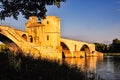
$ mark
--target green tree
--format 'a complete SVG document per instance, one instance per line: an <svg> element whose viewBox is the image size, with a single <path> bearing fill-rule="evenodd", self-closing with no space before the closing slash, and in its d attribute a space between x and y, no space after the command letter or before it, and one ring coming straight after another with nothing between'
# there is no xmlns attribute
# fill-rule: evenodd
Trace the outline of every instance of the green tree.
<svg viewBox="0 0 120 80"><path fill-rule="evenodd" d="M95 45L95 49L100 52L108 52L108 48L107 45L106 45L102 43L94 43Z"/></svg>
<svg viewBox="0 0 120 80"><path fill-rule="evenodd" d="M6 45L0 44L0 52L8 52L9 51L8 47L4 46Z"/></svg>
<svg viewBox="0 0 120 80"><path fill-rule="evenodd" d="M116 38L116 39L113 40L112 44L110 44L109 49L110 52L115 53L120 53L120 40Z"/></svg>
<svg viewBox="0 0 120 80"><path fill-rule="evenodd" d="M5 20L5 17L9 17L13 16L17 21L18 17L18 16L20 13L27 19L31 16L37 16L39 19L44 18L45 18L47 10L46 7L48 5L55 5L59 8L60 7L60 3L63 2L67 1L65 0L0 0L0 18L1 20Z"/></svg>

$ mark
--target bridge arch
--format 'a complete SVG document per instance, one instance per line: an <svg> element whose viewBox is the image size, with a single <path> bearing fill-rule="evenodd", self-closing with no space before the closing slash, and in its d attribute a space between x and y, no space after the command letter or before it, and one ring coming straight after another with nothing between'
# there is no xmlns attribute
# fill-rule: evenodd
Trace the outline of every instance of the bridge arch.
<svg viewBox="0 0 120 80"><path fill-rule="evenodd" d="M90 48L87 44L83 44L80 49L80 51L84 51L85 53L86 55L86 53L89 54L90 54Z"/></svg>
<svg viewBox="0 0 120 80"><path fill-rule="evenodd" d="M0 34L0 41L6 45L8 47L11 52L16 53L22 53L22 51L20 47L12 40L6 36L2 34Z"/></svg>
<svg viewBox="0 0 120 80"><path fill-rule="evenodd" d="M61 42L62 50L62 56L63 58L68 57L72 57L72 55L70 51L70 49L67 44L66 44L63 42Z"/></svg>

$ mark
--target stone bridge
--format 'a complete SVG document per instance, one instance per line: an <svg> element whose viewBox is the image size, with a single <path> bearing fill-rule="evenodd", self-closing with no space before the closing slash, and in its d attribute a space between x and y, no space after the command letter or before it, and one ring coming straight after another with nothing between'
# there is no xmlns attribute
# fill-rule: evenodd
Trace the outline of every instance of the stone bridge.
<svg viewBox="0 0 120 80"><path fill-rule="evenodd" d="M26 35L28 34L22 31L18 30L17 30L9 26L6 26L0 25L0 41L4 43L9 49L12 53L17 54L21 53L27 56L28 55L33 56L35 58L39 57L46 58L55 59L53 58L57 59L61 59L62 55L61 52L55 49L53 49L49 47L43 47L33 43L28 42L25 40L23 35L26 34Z"/></svg>
<svg viewBox="0 0 120 80"><path fill-rule="evenodd" d="M37 18L34 16L32 17L30 17L30 19L26 24L26 31L23 31L15 29L10 26L8 26L0 25L0 41L4 43L9 49L11 51L16 54L17 53L24 53L26 55L31 55L35 57L50 58L55 59L53 58L60 59L63 57L80 57L93 56L97 56L96 53L95 49L95 45L90 43L84 42L73 40L62 38L60 36L60 19L54 16L47 16L46 19L43 19L42 22L37 22Z"/></svg>
<svg viewBox="0 0 120 80"><path fill-rule="evenodd" d="M80 57L91 56L95 56L96 55L95 52L96 52L95 49L95 45L90 43L84 42L73 40L62 38L59 40L61 41L61 45L63 48L64 57Z"/></svg>

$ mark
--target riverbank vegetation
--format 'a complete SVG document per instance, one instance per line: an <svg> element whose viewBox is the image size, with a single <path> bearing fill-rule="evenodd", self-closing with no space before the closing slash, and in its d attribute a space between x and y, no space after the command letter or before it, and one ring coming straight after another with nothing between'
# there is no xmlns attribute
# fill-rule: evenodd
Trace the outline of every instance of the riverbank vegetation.
<svg viewBox="0 0 120 80"><path fill-rule="evenodd" d="M101 43L94 43L95 45L95 49L100 52L105 53L107 53L103 55L112 55L116 56L114 55L118 56L119 55L120 56L119 52L120 54L120 40L116 38L117 39L113 39L112 43L108 45Z"/></svg>
<svg viewBox="0 0 120 80"><path fill-rule="evenodd" d="M82 70L76 66L74 65L70 66L66 63L65 62L61 63L58 61L54 61L38 58L40 59L33 59L33 58L29 56L25 57L25 56L20 54L16 56L9 52L9 53L4 52L0 52L0 80L85 80L85 75L83 71L82 73Z"/></svg>
<svg viewBox="0 0 120 80"><path fill-rule="evenodd" d="M0 52L8 52L9 51L8 46L7 48L4 44L0 44Z"/></svg>

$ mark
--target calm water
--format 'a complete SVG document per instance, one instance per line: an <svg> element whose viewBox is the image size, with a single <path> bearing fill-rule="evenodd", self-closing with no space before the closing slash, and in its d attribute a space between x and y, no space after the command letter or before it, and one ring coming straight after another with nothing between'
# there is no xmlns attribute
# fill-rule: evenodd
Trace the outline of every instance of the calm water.
<svg viewBox="0 0 120 80"><path fill-rule="evenodd" d="M106 57L100 58L94 57L80 58L66 58L65 60L68 64L72 65L74 64L76 65L86 72L86 74L94 74L94 75L96 79L97 80L120 80L120 57L112 57L108 56ZM94 76L92 75L88 75L88 77Z"/></svg>

